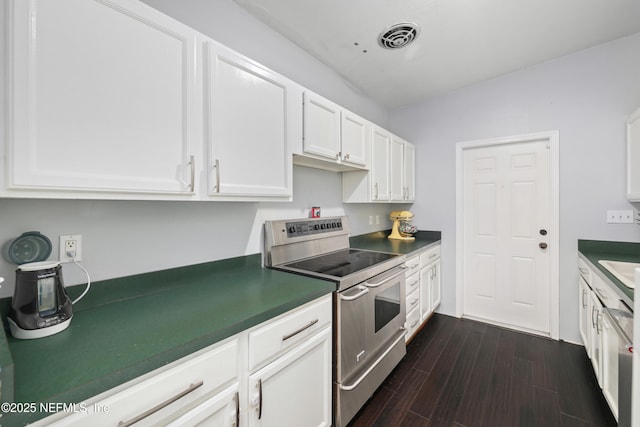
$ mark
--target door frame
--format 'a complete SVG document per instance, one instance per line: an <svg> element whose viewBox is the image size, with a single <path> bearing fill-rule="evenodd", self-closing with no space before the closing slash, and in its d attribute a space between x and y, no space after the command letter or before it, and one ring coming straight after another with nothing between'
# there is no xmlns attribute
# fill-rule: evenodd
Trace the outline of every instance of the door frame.
<svg viewBox="0 0 640 427"><path fill-rule="evenodd" d="M549 248L550 263L549 268L549 304L550 332L548 336L554 340L559 340L559 256L560 252L559 217L559 130L526 134L456 143L456 316L459 318L463 317L464 311L464 217L464 185L463 152L467 149L528 142L536 140L546 140L550 147L549 194L550 199ZM538 331L525 331L540 334Z"/></svg>

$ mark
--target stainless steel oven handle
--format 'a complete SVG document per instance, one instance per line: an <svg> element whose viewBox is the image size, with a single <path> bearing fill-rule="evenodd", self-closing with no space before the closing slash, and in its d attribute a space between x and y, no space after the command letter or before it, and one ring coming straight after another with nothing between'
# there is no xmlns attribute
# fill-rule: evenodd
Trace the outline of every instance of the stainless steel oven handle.
<svg viewBox="0 0 640 427"><path fill-rule="evenodd" d="M340 300L345 301L352 301L357 299L363 296L369 292L368 288L360 285L357 287L361 288L361 292L351 296L347 296L340 293L339 292L339 296Z"/></svg>
<svg viewBox="0 0 640 427"><path fill-rule="evenodd" d="M339 387L342 390L346 391L350 391L354 389L369 375L371 371L376 368L387 355L390 351L391 352L398 342L405 339L405 335L403 332L387 349L353 384L349 385L344 385L340 384ZM399 329L402 331L407 331L404 327Z"/></svg>
<svg viewBox="0 0 640 427"><path fill-rule="evenodd" d="M376 283L364 282L364 286L366 286L369 288L375 288L380 286L386 283L403 274L404 274L404 272L402 268L398 268L396 273L383 279L382 281Z"/></svg>

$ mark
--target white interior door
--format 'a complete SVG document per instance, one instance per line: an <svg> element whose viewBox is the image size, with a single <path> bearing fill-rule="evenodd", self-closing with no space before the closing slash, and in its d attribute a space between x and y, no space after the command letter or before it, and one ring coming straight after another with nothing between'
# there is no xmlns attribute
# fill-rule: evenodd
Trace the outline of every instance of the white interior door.
<svg viewBox="0 0 640 427"><path fill-rule="evenodd" d="M550 200L550 148L548 139L536 139L513 143L466 148L463 152L463 257L463 312L464 316L474 318L523 330L549 335L551 331L550 272Z"/></svg>

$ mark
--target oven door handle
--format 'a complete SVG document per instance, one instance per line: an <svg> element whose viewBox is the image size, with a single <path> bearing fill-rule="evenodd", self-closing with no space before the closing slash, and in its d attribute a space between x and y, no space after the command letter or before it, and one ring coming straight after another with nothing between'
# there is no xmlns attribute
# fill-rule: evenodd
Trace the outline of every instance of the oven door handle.
<svg viewBox="0 0 640 427"><path fill-rule="evenodd" d="M358 289L362 290L354 295L347 296L340 293L339 292L339 296L340 300L345 301L352 301L357 299L369 293L369 289L366 287L359 285L358 284Z"/></svg>
<svg viewBox="0 0 640 427"><path fill-rule="evenodd" d="M353 384L349 385L344 385L340 384L339 387L342 390L346 391L350 391L354 389L371 373L393 349L398 343L400 341L405 339L405 328L399 329L403 332L385 351Z"/></svg>
<svg viewBox="0 0 640 427"><path fill-rule="evenodd" d="M364 285L369 288L375 288L380 286L390 281L403 274L404 274L404 270L398 267L398 271L397 271L393 274L383 279L379 282L375 283L365 282Z"/></svg>

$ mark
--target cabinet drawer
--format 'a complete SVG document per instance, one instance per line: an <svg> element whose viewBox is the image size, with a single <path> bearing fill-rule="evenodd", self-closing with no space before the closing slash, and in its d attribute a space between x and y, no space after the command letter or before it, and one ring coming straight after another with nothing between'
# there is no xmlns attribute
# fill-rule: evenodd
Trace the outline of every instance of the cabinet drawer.
<svg viewBox="0 0 640 427"><path fill-rule="evenodd" d="M330 294L320 300L311 303L281 317L249 333L249 369L253 369L270 358L300 342L305 340L311 335L332 322L332 300Z"/></svg>
<svg viewBox="0 0 640 427"><path fill-rule="evenodd" d="M419 307L408 313L406 323L407 332L406 335L406 340L408 340L415 332L420 325L420 312Z"/></svg>
<svg viewBox="0 0 640 427"><path fill-rule="evenodd" d="M604 306L609 307L617 308L619 299L620 299L610 285L603 280L597 275L593 274L591 277L590 285L593 290L597 296L603 303Z"/></svg>
<svg viewBox="0 0 640 427"><path fill-rule="evenodd" d="M431 249L426 251L420 255L420 268L424 268L440 257L440 245L437 245L437 246Z"/></svg>
<svg viewBox="0 0 640 427"><path fill-rule="evenodd" d="M406 312L408 313L412 310L419 306L420 298L420 294L417 288L413 292L409 293L407 293L406 300Z"/></svg>
<svg viewBox="0 0 640 427"><path fill-rule="evenodd" d="M591 270L588 266L586 262L580 258L578 258L578 267L580 275L582 276L589 285L591 285L591 277L592 275Z"/></svg>
<svg viewBox="0 0 640 427"><path fill-rule="evenodd" d="M418 271L420 266L420 258L419 256L415 256L406 260L405 265L408 269L407 268L406 276L407 278Z"/></svg>
<svg viewBox="0 0 640 427"><path fill-rule="evenodd" d="M85 426L90 424L95 426L128 424L148 411L157 410L135 423L136 426L154 425L161 419L171 418L181 414L184 408L197 400L201 400L222 386L232 382L238 375L238 362L239 358L238 341L234 340L207 352L187 360L105 398L89 401L86 406L88 412L79 412L60 420L53 426Z"/></svg>
<svg viewBox="0 0 640 427"><path fill-rule="evenodd" d="M407 295L412 292L420 288L419 287L420 274L417 272L406 278L406 293Z"/></svg>

